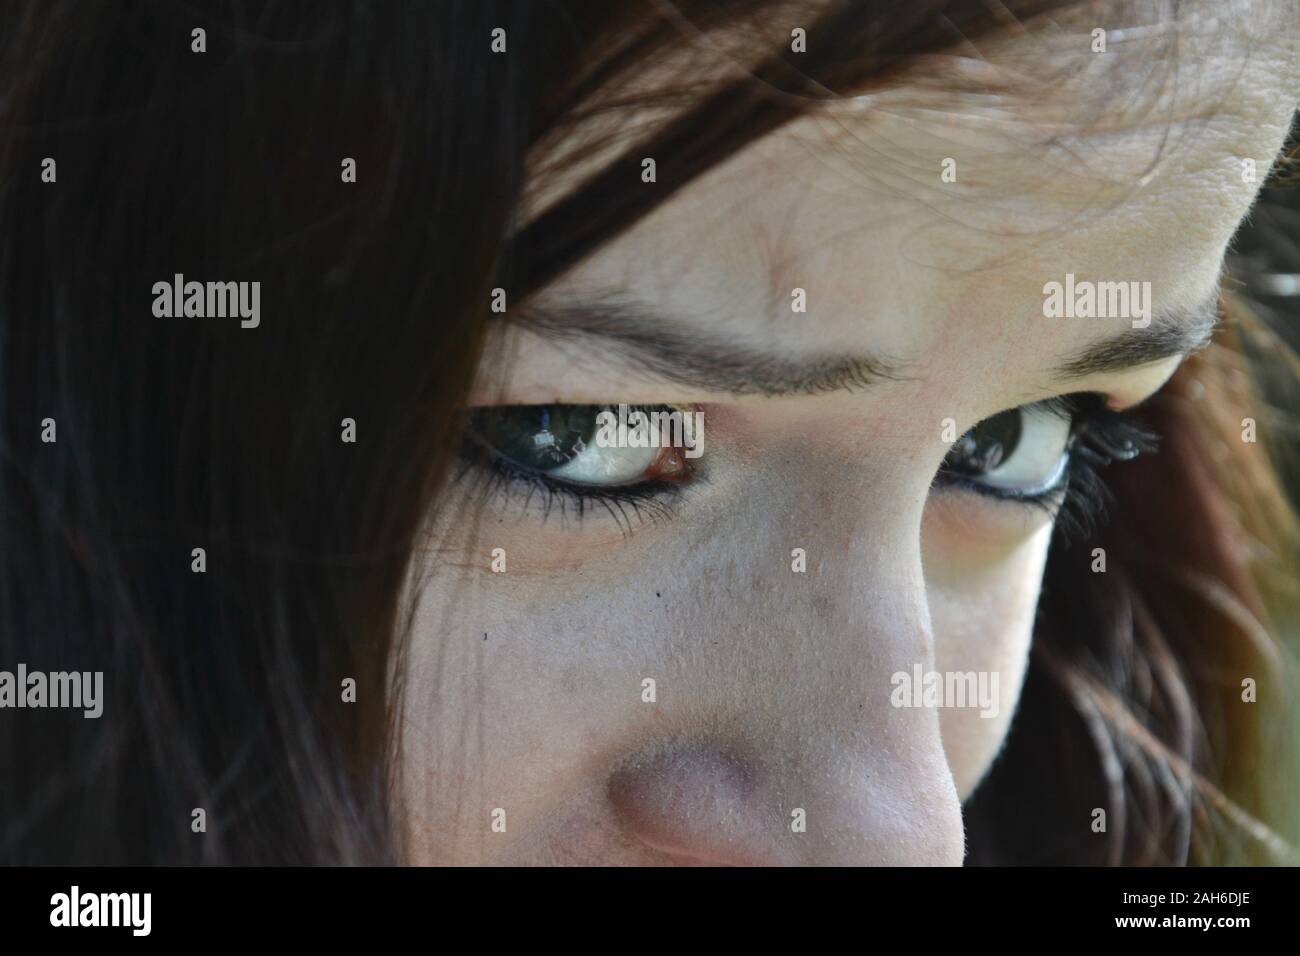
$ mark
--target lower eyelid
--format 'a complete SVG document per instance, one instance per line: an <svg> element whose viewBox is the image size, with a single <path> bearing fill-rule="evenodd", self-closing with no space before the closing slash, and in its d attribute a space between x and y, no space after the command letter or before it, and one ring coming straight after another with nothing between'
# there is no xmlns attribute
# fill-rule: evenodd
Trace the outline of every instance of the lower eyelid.
<svg viewBox="0 0 1300 956"><path fill-rule="evenodd" d="M1056 462L1055 469L1049 480L1031 490L1019 490L1014 487L1000 485L994 482L977 483L996 494L1002 492L1004 497L1012 499L1039 499L1052 496L1061 490L1068 481L1071 459L1068 448Z"/></svg>
<svg viewBox="0 0 1300 956"><path fill-rule="evenodd" d="M1063 469L1061 479L1046 491L1030 494L1024 494L979 482L962 476L940 473L935 480L935 487L969 492L996 501L1038 507L1055 508L1059 505L1069 483L1069 463Z"/></svg>
<svg viewBox="0 0 1300 956"><path fill-rule="evenodd" d="M674 518L684 483L665 480L645 482L628 486L584 486L548 479L545 475L526 471L498 457L486 457L480 449L466 458L467 467L459 476L465 478L472 474L483 475L482 492L485 500L500 492L506 497L507 503L519 506L520 511L545 523L554 517L562 522L573 520L580 524L590 517L607 521L612 519L627 536L634 526L653 523Z"/></svg>

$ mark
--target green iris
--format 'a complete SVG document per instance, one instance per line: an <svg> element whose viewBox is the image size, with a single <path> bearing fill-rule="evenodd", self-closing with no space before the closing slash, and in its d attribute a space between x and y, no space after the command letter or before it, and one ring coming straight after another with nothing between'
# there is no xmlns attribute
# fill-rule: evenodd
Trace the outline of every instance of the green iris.
<svg viewBox="0 0 1300 956"><path fill-rule="evenodd" d="M597 428L597 416L604 406L584 405L540 405L536 406L516 406L482 409L474 414L473 431L478 439L498 455L521 467L542 472L557 468L571 461L585 449L592 446Z"/></svg>

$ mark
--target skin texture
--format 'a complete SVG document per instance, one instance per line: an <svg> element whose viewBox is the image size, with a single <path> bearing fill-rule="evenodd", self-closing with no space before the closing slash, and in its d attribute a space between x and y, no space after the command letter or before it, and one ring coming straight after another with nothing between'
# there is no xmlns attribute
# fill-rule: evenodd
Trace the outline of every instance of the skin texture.
<svg viewBox="0 0 1300 956"><path fill-rule="evenodd" d="M411 862L447 864L960 864L964 847L960 804L993 762L1015 711L1052 524L1049 512L931 483L946 453L945 418L961 433L994 413L1054 396L1100 391L1116 409L1148 398L1174 372L1179 358L1067 381L1053 371L1078 350L1128 329L1128 319L1044 318L1043 284L1071 274L1098 280L1151 281L1156 311L1190 308L1214 293L1225 248L1284 138L1300 87L1293 15L1251 4L1227 27L1202 22L1212 5L1185 4L1184 17L1092 55L1089 18L955 52L913 84L844 103L778 131L694 183L544 293L556 308L618 295L653 304L667 328L795 361L871 353L894 361L899 376L861 388L808 395L730 395L669 380L648 357L603 339L500 329L470 404L694 403L705 412L705 477L644 520L616 521L599 505L580 518L523 491L481 493L487 477L474 471L448 491L411 576L413 623L401 694L398 810ZM997 674L999 710L892 706L891 674L923 669ZM807 313L790 311L793 288L807 290ZM507 572L491 572L492 548L506 550ZM957 182L941 182L941 161L956 159ZM807 572L792 572L793 548L806 549ZM642 679L656 680L656 702L642 701ZM1257 162L1257 181L1243 181L1243 158ZM505 810L506 832L492 831L493 809ZM806 812L806 832L791 830L796 808ZM993 77L1008 89L978 92Z"/></svg>

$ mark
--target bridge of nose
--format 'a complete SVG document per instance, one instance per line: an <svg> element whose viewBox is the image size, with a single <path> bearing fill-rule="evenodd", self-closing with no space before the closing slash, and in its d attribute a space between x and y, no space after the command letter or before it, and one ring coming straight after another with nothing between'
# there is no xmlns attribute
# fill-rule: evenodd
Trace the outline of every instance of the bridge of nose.
<svg viewBox="0 0 1300 956"><path fill-rule="evenodd" d="M847 520L835 514L788 514L751 534L745 521L721 530L709 550L685 555L678 572L698 590L673 601L670 654L655 715L608 776L607 797L621 826L636 839L683 862L743 865L770 863L959 863L963 844L959 803L941 740L938 713L932 708L899 708L892 699L893 675L935 666L916 529L905 529L920 516L882 507ZM809 545L806 563L788 556L800 541ZM831 542L834 554L820 552L817 542ZM889 548L880 541L906 541L911 545ZM716 560L731 548L732 560Z"/></svg>

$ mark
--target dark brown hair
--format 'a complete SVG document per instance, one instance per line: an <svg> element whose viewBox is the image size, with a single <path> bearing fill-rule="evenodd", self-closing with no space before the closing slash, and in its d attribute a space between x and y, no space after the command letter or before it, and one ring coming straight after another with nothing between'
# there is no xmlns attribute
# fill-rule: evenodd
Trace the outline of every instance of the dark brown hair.
<svg viewBox="0 0 1300 956"><path fill-rule="evenodd" d="M104 670L107 699L102 720L36 710L0 722L0 860L7 863L386 862L396 858L387 806L393 695L384 689L405 629L397 601L415 542L455 456L462 404L479 360L494 286L519 303L707 169L830 96L895 81L915 57L1068 3L961 0L805 4L455 0L427 4L274 2L5 3L0 17L0 660L53 670ZM1238 610L1260 614L1224 472L1246 479L1245 495L1280 503L1262 454L1227 442L1234 465L1211 468L1196 454L1242 401L1217 379L1193 402L1179 388L1219 365L1208 359L1180 374L1178 385L1151 408L1166 448L1120 482L1106 588L1087 569L1090 540L1052 554L1035 661L1008 749L968 808L972 861L1077 862L1216 856L1190 836L1208 785L1253 826L1257 730L1233 698L1237 676L1254 672ZM699 90L640 141L529 222L519 221L526 177L545 173L547 150L597 94L633 77L688 28L742 27L773 52ZM153 320L148 290L174 274L262 281L267 317L254 333L229 324ZM1090 807L1132 808L1100 838L1088 830ZM789 28L776 9L798 10L809 53L789 53ZM638 189L642 155L662 156L658 190ZM338 707L342 678L358 680L358 707ZM192 548L205 547L209 574L190 574ZM358 182L340 186L342 158L357 160ZM192 809L207 809L207 836L190 833ZM490 51L491 30L506 29L508 56ZM343 417L357 421L357 443L338 441ZM57 160L57 183L40 182L43 158ZM206 29L207 53L191 53L192 29ZM1191 593L1216 602L1214 613L1189 607ZM43 419L56 421L57 442L41 441Z"/></svg>

